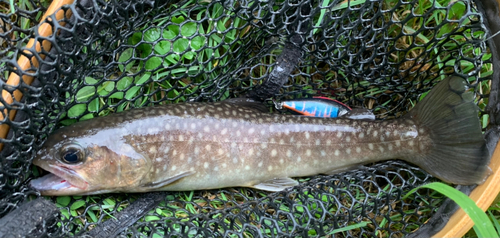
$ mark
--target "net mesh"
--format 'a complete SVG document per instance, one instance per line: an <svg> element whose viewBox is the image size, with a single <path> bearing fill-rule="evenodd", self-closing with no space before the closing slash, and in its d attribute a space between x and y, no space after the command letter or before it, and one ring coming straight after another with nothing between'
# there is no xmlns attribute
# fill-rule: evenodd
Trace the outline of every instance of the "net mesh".
<svg viewBox="0 0 500 238"><path fill-rule="evenodd" d="M9 1L1 0L0 5L0 74L3 90L10 93L23 92L23 99L10 104L1 98L7 112L17 111L16 118L6 118L1 124L11 126L0 157L0 217L5 215L23 201L37 195L27 185L30 178L38 176L39 171L30 165L32 158L50 133L64 125L137 107L187 101L217 101L245 95L257 86L279 76L284 83L274 98L283 99L323 96L334 98L351 106L371 109L379 119L399 117L409 110L421 95L447 75L463 76L476 91L478 104L483 109L487 102L488 81L491 76L492 66L485 39L489 33L473 2L464 0L455 1L313 1L82 1L62 7L64 18L57 21L54 14L46 20L57 32L47 37L39 35L37 26L49 3L45 1L27 1L11 7ZM168 192L158 206L121 234L128 236L251 237L268 236L272 237L293 236L400 237L415 231L430 218L445 199L430 190L420 190L405 200L401 198L411 189L435 179L419 168L399 161L389 161L335 175L302 178L298 187L278 193L270 193L244 188L188 192ZM67 236L80 235L114 216L140 196L135 193L51 198L61 209L60 221L48 227L50 236ZM22 82L15 87L5 83L12 72L22 76L34 76L33 83ZM35 62L24 71L17 61L22 55ZM31 38L43 45L40 52L25 47ZM285 64L286 75L278 74ZM487 114L481 113L480 118L487 122Z"/></svg>

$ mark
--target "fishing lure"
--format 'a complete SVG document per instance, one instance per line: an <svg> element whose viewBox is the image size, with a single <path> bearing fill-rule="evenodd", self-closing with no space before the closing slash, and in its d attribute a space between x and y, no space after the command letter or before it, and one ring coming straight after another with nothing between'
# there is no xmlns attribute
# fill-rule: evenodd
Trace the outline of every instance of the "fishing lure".
<svg viewBox="0 0 500 238"><path fill-rule="evenodd" d="M274 102L275 106L278 110L282 110L284 108L302 115L307 116L316 117L335 118L340 117L346 114L352 110L350 107L336 100L325 97L315 97L311 98L290 100L287 100L279 102Z"/></svg>

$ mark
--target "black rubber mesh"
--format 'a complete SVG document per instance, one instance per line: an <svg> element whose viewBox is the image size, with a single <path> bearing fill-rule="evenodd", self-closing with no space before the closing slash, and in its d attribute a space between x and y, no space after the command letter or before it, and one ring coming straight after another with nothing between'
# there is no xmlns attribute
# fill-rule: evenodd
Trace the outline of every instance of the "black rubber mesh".
<svg viewBox="0 0 500 238"><path fill-rule="evenodd" d="M51 20L57 34L46 38L38 36L34 27L46 9L46 1L30 1L24 6L15 6L15 13L9 13L9 1L0 1L0 69L3 83L11 72L36 76L32 86L22 83L17 88L2 83L3 89L10 92L19 89L24 92L24 100L6 106L6 110L18 110L17 120L3 120L11 129L8 139L0 139L5 144L0 159L0 216L7 214L20 202L37 194L28 188L28 181L39 172L30 166L32 158L47 136L58 127L80 120L153 104L187 101L216 101L243 95L273 76L281 66L276 63L288 43L300 58L276 99L323 95L334 98L352 106L362 106L373 110L379 119L397 117L409 110L423 92L427 91L442 77L453 74L467 78L478 94L478 104L487 103L487 96L478 84L489 79L491 68L485 41L488 32L472 1L463 1L443 4L439 1L389 1L353 1L350 6L341 1L330 1L328 6L321 7L324 2L298 1L156 1L84 1L62 8L73 15L60 21ZM416 186L435 180L423 170L402 162L390 161L332 176L318 176L303 180L298 187L278 193L267 193L250 189L236 188L208 191L168 193L158 207L125 231L124 235L156 237L164 235L202 237L230 235L235 237L282 236L324 236L336 231L335 236L357 237L362 236L399 237L412 232L427 221L444 200L432 191L422 190L405 200L401 197ZM110 219L140 195L134 194L49 198L61 206L61 221L50 228L50 236L79 235L105 220ZM40 41L50 41L54 47L32 55L41 62L29 72L21 72L16 62L23 49L31 36ZM346 231L335 230L350 225L364 226ZM290 40L296 36L301 40Z"/></svg>

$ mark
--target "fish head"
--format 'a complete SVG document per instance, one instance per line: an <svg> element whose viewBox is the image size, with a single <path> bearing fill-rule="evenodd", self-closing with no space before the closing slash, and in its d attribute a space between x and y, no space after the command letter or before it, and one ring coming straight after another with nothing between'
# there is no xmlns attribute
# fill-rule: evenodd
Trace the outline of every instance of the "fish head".
<svg viewBox="0 0 500 238"><path fill-rule="evenodd" d="M106 193L123 191L127 188L138 186L143 178L147 175L151 166L151 162L142 155L138 153L129 145L111 136L106 137L106 134L114 134L112 133L86 133L82 135L72 135L65 133L69 130L61 130L50 137L34 158L33 164L49 172L49 174L31 181L31 186L43 195L51 196L68 195L82 195Z"/></svg>

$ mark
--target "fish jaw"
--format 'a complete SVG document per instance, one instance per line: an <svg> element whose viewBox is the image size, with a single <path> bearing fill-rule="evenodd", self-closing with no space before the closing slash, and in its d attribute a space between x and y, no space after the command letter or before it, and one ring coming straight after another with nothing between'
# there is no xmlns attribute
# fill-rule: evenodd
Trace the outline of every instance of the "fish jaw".
<svg viewBox="0 0 500 238"><path fill-rule="evenodd" d="M89 183L77 173L73 170L64 166L50 165L47 166L36 164L51 173L42 177L35 179L30 182L31 187L38 191L43 195L60 195L58 194L72 195L88 193L89 191Z"/></svg>

